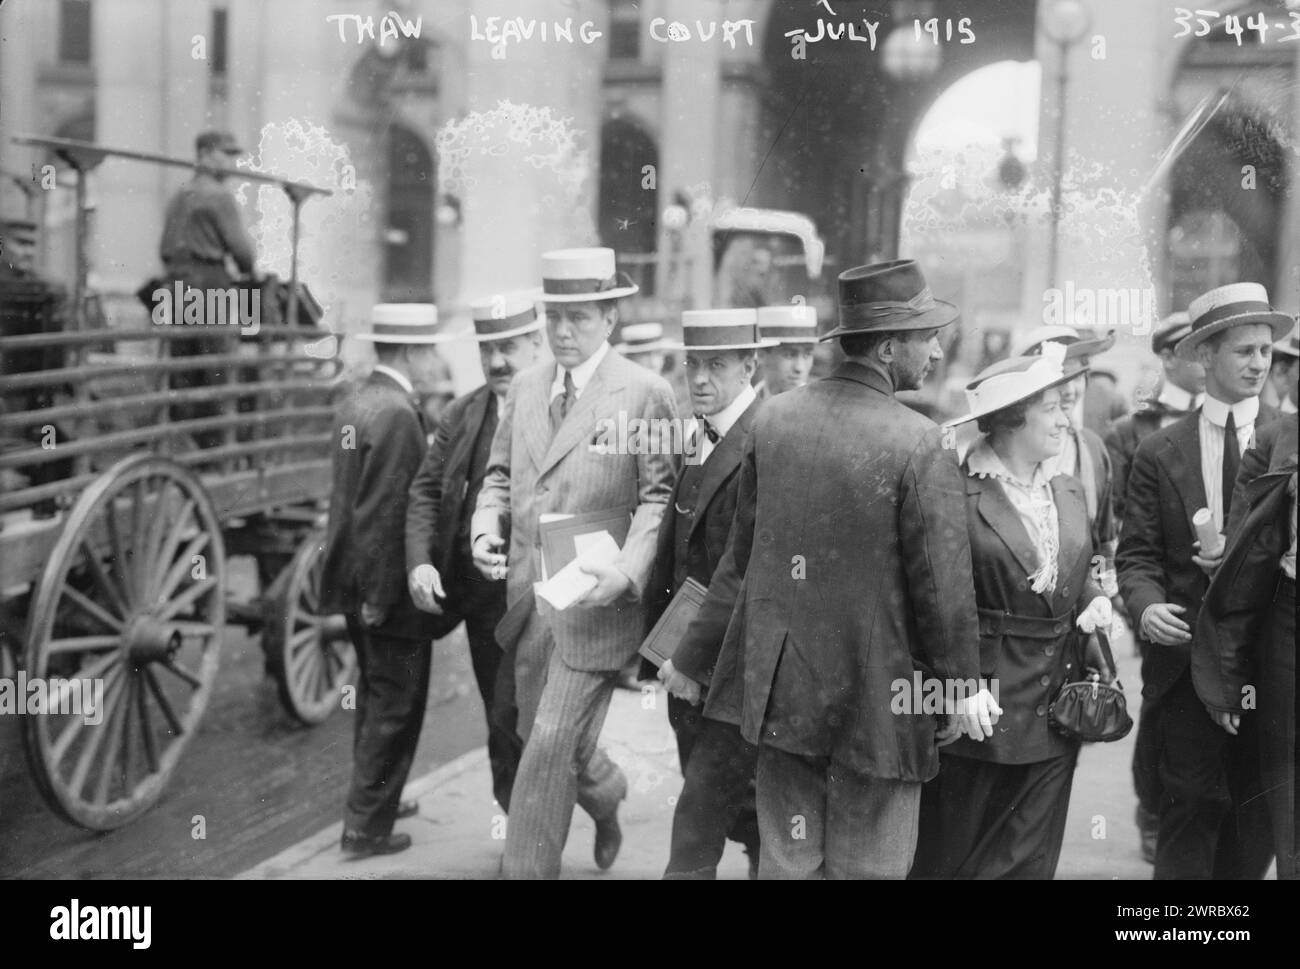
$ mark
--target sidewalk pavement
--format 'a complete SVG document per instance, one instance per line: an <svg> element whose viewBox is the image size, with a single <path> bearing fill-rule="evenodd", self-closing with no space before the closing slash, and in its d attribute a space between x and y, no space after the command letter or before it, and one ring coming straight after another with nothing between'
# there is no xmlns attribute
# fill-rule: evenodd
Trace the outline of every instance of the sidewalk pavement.
<svg viewBox="0 0 1300 969"><path fill-rule="evenodd" d="M485 748L479 748L408 784L404 796L419 801L419 816L399 822L396 829L412 835L413 847L394 855L344 862L340 853L341 822L310 837L238 876L256 879L488 879L496 877L504 842L505 818L493 800ZM608 872L599 872L592 859L594 823L577 808L563 859L563 878L660 879L667 861L673 808L681 783L674 738L666 716L666 693L657 688L650 692L615 691L602 736L602 745L627 774L630 792L619 813L625 841L617 861ZM1135 805L1130 768L1135 730L1120 742L1085 746L1075 774L1067 827L1057 877L1067 879L1151 879L1152 868L1141 860L1134 817ZM1140 678L1130 636L1115 639L1114 648L1131 715L1136 719L1140 701ZM741 847L729 842L718 872L720 879L747 879L748 866Z"/></svg>

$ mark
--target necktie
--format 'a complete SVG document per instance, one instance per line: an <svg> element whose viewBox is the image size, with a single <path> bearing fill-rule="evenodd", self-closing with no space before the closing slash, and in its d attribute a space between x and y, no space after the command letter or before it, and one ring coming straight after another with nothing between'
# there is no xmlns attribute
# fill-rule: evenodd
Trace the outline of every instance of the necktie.
<svg viewBox="0 0 1300 969"><path fill-rule="evenodd" d="M715 444L719 441L721 437L715 427L702 415L694 415L702 428L705 435L711 443Z"/></svg>
<svg viewBox="0 0 1300 969"><path fill-rule="evenodd" d="M572 377L571 372L566 369L564 373L563 392L552 400L550 407L550 423L553 435L556 432L571 409L576 395L576 389Z"/></svg>
<svg viewBox="0 0 1300 969"><path fill-rule="evenodd" d="M1234 416L1230 409L1224 427L1224 453L1222 469L1222 503L1224 528L1226 532L1233 491L1235 486L1240 459L1239 446Z"/></svg>

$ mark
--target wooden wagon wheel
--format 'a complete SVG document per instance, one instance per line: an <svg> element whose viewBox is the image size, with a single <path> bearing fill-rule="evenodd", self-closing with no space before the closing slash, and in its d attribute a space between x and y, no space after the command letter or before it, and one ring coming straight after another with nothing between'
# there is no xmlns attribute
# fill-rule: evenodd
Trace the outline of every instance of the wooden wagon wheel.
<svg viewBox="0 0 1300 969"><path fill-rule="evenodd" d="M132 821L156 803L197 727L213 688L226 606L224 544L216 511L197 476L166 459L142 453L119 461L84 491L73 507L43 573L30 613L24 664L29 683L38 676L50 687L47 697L64 701L41 715L24 716L24 740L33 775L51 807L71 821L91 829L108 830ZM94 709L77 708L75 682L84 694L102 689L102 702Z"/></svg>
<svg viewBox="0 0 1300 969"><path fill-rule="evenodd" d="M342 615L326 615L319 612L320 587L324 547L324 531L317 529L308 534L275 586L275 592L268 601L269 614L264 629L267 654L278 684L280 699L289 712L304 723L312 725L321 723L340 707L341 686L353 680L356 670L356 656Z"/></svg>

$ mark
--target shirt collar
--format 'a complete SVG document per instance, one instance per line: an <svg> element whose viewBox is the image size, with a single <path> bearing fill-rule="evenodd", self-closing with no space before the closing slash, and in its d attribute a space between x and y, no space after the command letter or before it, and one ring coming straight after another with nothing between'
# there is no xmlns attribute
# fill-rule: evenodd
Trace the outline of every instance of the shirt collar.
<svg viewBox="0 0 1300 969"><path fill-rule="evenodd" d="M709 415L704 418L715 430L720 437L725 437L744 412L756 398L756 393L752 386L746 386L732 403L715 415Z"/></svg>
<svg viewBox="0 0 1300 969"><path fill-rule="evenodd" d="M611 348L608 342L604 341L591 356L580 364L569 370L575 389L575 395L581 393ZM555 376L552 385L552 397L563 392L563 380L565 368L557 364Z"/></svg>
<svg viewBox="0 0 1300 969"><path fill-rule="evenodd" d="M1254 395L1231 405L1212 397L1208 392L1204 397L1201 413L1210 423L1218 427L1225 427L1229 410L1233 414L1235 426L1240 429L1243 425L1253 424L1259 412L1259 398Z"/></svg>
<svg viewBox="0 0 1300 969"><path fill-rule="evenodd" d="M966 458L968 473L973 476L981 478L992 478L1009 483L1023 489L1027 486L1014 477L989 443L987 436L981 436L972 446ZM1048 486L1048 479L1041 461L1034 469L1032 481L1030 487L1039 488Z"/></svg>
<svg viewBox="0 0 1300 969"><path fill-rule="evenodd" d="M1203 395L1194 394L1166 380L1157 397L1157 402L1174 411L1189 412L1197 407Z"/></svg>
<svg viewBox="0 0 1300 969"><path fill-rule="evenodd" d="M374 372L381 373L393 380L404 390L407 395L413 396L415 392L412 384L406 376L386 365L382 364L378 364L373 368Z"/></svg>

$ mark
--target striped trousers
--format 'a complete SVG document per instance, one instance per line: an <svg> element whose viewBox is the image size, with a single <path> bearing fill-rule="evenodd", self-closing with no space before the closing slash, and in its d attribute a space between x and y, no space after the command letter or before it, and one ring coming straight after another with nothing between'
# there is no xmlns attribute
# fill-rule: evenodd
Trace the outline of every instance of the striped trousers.
<svg viewBox="0 0 1300 969"><path fill-rule="evenodd" d="M578 671L565 664L558 650L552 648L543 683L519 681L516 687L520 711L519 731L526 741L512 792L502 873L508 879L557 879L575 803L579 803L595 820L612 815L628 790L625 775L597 744L619 671ZM536 710L529 725L527 712Z"/></svg>

